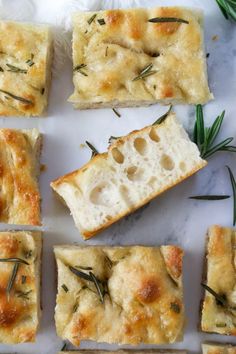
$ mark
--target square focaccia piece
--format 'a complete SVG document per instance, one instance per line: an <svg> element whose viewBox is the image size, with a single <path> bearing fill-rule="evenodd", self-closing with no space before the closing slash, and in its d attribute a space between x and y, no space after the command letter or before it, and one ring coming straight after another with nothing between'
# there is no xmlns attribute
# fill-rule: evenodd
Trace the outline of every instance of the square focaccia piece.
<svg viewBox="0 0 236 354"><path fill-rule="evenodd" d="M171 350L153 349L151 350L120 350L116 351L98 350L89 350L69 351L62 351L57 354L187 354L187 352L183 350Z"/></svg>
<svg viewBox="0 0 236 354"><path fill-rule="evenodd" d="M208 231L207 251L206 260L206 274L202 284L205 289L205 294L202 306L201 330L205 332L212 332L227 335L236 335L236 301L235 297L236 281L236 274L235 270L236 264L236 231L233 229L217 226L212 226Z"/></svg>
<svg viewBox="0 0 236 354"><path fill-rule="evenodd" d="M47 26L34 25L22 23L4 21L0 21L0 116L38 116L43 113L47 105L50 82L51 76L50 72L52 52L52 42L50 32Z"/></svg>
<svg viewBox="0 0 236 354"><path fill-rule="evenodd" d="M41 252L42 244L40 232L33 232L20 231L16 232L0 232L0 343L10 344L14 344L26 342L34 342L39 323L40 311L40 284Z"/></svg>
<svg viewBox="0 0 236 354"><path fill-rule="evenodd" d="M225 344L215 343L207 344L202 344L202 353L205 354L236 354L236 346L229 345Z"/></svg>
<svg viewBox="0 0 236 354"><path fill-rule="evenodd" d="M183 253L181 249L175 246L163 246L159 248L138 246L122 247L89 247L67 246L56 246L54 250L58 269L58 290L55 316L57 332L60 337L68 340L75 345L79 345L81 340L93 340L99 342L122 344L129 344L150 343L154 344L171 343L182 340L184 323L184 312L182 282L182 261Z"/></svg>
<svg viewBox="0 0 236 354"><path fill-rule="evenodd" d="M141 8L135 9L109 10L97 12L77 12L73 18L73 72L74 92L68 100L73 103L75 108L83 109L105 107L126 107L146 105L157 103L181 103L190 104L205 103L212 98L208 85L202 25L203 15L200 11L177 7L163 7L148 9Z"/></svg>
<svg viewBox="0 0 236 354"><path fill-rule="evenodd" d="M29 130L0 129L0 209L0 222L12 224L35 225L40 225L40 196L37 178L40 170L38 161L41 149L41 136L37 129Z"/></svg>

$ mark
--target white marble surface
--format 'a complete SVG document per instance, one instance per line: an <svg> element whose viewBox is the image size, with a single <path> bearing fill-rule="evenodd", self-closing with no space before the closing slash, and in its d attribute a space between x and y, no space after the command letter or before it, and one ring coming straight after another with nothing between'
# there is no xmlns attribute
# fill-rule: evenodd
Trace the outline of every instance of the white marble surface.
<svg viewBox="0 0 236 354"><path fill-rule="evenodd" d="M47 165L47 171L41 174L40 184L43 198L42 207L44 238L43 277L43 313L41 326L36 343L14 346L0 345L0 353L54 354L62 347L62 341L56 336L53 317L55 301L55 269L52 246L56 244L77 242L84 243L77 231L67 209L54 198L48 183L53 179L84 164L90 158L90 151L79 147L86 139L93 143L99 151L105 150L109 135L118 136L153 122L167 108L158 106L146 108L120 109L121 119L117 118L111 109L84 111L74 111L66 100L72 91L71 62L60 50L56 51L56 62L49 105L48 118L28 119L0 118L0 127L25 128L37 127L44 135L42 162ZM88 245L99 244L110 244L117 245L136 244L157 245L171 243L181 245L185 250L184 279L187 322L184 342L168 347L173 348L185 348L192 352L199 353L201 340L218 340L223 342L230 341L236 344L236 340L222 336L201 334L197 330L199 318L199 304L201 293L200 285L205 235L208 226L215 223L232 227L232 199L214 202L196 202L188 199L189 195L212 193L231 194L231 187L225 165L229 165L236 175L236 155L221 153L209 160L209 165L199 173L155 200L146 207L118 223L100 235L87 242ZM205 107L205 116L209 123L225 108L226 116L221 137L236 136L236 26L225 20L213 0L171 0L167 1L141 0L124 1L74 0L34 0L1 0L0 5L0 15L5 18L14 18L20 20L51 23L69 28L71 12L78 8L87 9L96 9L110 7L117 7L163 5L185 5L203 8L206 16L205 25L206 50L211 54L208 60L209 82L216 99ZM192 130L194 119L194 107L186 106L179 106L174 109L188 130ZM118 348L114 346L86 342L81 344L81 348ZM57 42L67 46L69 44L57 34ZM212 35L218 35L218 41L212 41ZM2 231L7 226L1 225Z"/></svg>

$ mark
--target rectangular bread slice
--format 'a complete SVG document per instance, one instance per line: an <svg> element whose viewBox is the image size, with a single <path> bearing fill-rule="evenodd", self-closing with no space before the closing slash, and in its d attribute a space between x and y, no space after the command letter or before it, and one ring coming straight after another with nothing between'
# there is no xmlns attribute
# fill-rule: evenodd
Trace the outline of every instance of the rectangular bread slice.
<svg viewBox="0 0 236 354"><path fill-rule="evenodd" d="M206 252L206 272L203 282L207 285L208 289L205 292L202 305L201 322L201 330L205 332L212 332L227 335L236 335L236 301L235 297L236 279L236 273L235 269L236 265L236 231L233 229L215 225L209 228Z"/></svg>
<svg viewBox="0 0 236 354"><path fill-rule="evenodd" d="M43 114L47 106L48 100L48 95L51 77L52 41L51 34L48 26L23 23L8 21L0 21L0 41L1 45L0 56L0 116L38 116Z"/></svg>
<svg viewBox="0 0 236 354"><path fill-rule="evenodd" d="M42 142L42 137L37 129L27 130L0 129L0 210L0 222L11 224L34 225L41 225L40 210L40 194L38 184L38 176L40 171L39 160Z"/></svg>
<svg viewBox="0 0 236 354"><path fill-rule="evenodd" d="M40 232L18 231L16 232L0 232L0 343L9 344L14 344L28 342L34 342L39 323L41 311L40 306L41 261L42 240Z"/></svg>
<svg viewBox="0 0 236 354"><path fill-rule="evenodd" d="M159 8L143 8L108 10L95 12L76 12L73 18L73 72L74 92L69 99L73 104L75 108L84 109L106 107L121 107L142 106L157 103L167 104L172 103L196 104L205 103L213 97L208 86L206 63L203 34L203 14L199 10L181 7L161 7ZM176 20L180 22L170 22L169 19ZM150 22L160 20L161 22Z"/></svg>
<svg viewBox="0 0 236 354"><path fill-rule="evenodd" d="M136 344L144 343L155 344L172 343L182 340L184 324L184 312L182 278L182 265L183 251L176 246L147 247L141 246L117 247L84 247L64 245L54 247L58 270L58 290L55 317L57 332L58 336L69 341L74 345L79 345L81 340L92 340L98 342L103 342L119 344Z"/></svg>
<svg viewBox="0 0 236 354"><path fill-rule="evenodd" d="M112 351L104 350L83 350L75 351L77 350L69 351L62 351L57 354L187 354L187 352L183 350L167 349L166 350L162 349L153 349L147 350L149 349L139 350L130 350L127 349L123 350ZM234 353L230 353L228 354L232 354Z"/></svg>
<svg viewBox="0 0 236 354"><path fill-rule="evenodd" d="M197 146L191 142L187 134L176 118L174 114L170 114L163 123L146 127L139 131L135 131L124 137L118 139L110 145L107 153L100 154L91 159L87 164L80 169L59 178L51 183L52 188L63 198L70 210L77 226L84 238L90 238L116 221L139 208L161 193L177 184L206 165L206 161L201 159Z"/></svg>
<svg viewBox="0 0 236 354"><path fill-rule="evenodd" d="M236 346L220 343L210 343L208 344L202 344L202 350L203 354L236 354Z"/></svg>

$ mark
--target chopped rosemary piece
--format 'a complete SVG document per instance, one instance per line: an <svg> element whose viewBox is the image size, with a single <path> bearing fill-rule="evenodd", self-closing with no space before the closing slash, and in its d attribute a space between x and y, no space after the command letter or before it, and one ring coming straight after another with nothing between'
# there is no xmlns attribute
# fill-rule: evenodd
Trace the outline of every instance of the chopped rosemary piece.
<svg viewBox="0 0 236 354"><path fill-rule="evenodd" d="M92 272L89 272L89 274L91 277L92 281L93 281L99 296L102 304L103 302L104 304L104 290L101 286L101 284Z"/></svg>
<svg viewBox="0 0 236 354"><path fill-rule="evenodd" d="M26 282L27 277L24 275L22 275L21 280L21 284L25 284Z"/></svg>
<svg viewBox="0 0 236 354"><path fill-rule="evenodd" d="M109 257L107 256L105 256L105 260L109 268L111 269L113 265L113 263Z"/></svg>
<svg viewBox="0 0 236 354"><path fill-rule="evenodd" d="M45 89L46 88L42 88L40 92L42 96L43 94L44 96Z"/></svg>
<svg viewBox="0 0 236 354"><path fill-rule="evenodd" d="M227 300L222 296L218 294L211 288L205 284L203 283L201 283L201 286L212 295L215 297L217 303L221 305L222 306L227 308L228 306Z"/></svg>
<svg viewBox="0 0 236 354"><path fill-rule="evenodd" d="M221 151L236 152L236 146L228 145L233 141L233 137L228 138L215 145L213 145L218 135L224 119L225 111L222 112L220 116L217 117L211 127L205 127L202 106L197 104L196 109L196 120L194 130L194 135L193 140L197 145L200 151L201 157L206 159L211 156L216 152Z"/></svg>
<svg viewBox="0 0 236 354"><path fill-rule="evenodd" d="M172 105L171 104L167 112L156 120L152 125L154 126L155 125L163 123L170 113L172 109Z"/></svg>
<svg viewBox="0 0 236 354"><path fill-rule="evenodd" d="M24 260L20 258L0 258L0 262L7 262L16 263L20 263L28 265L30 264Z"/></svg>
<svg viewBox="0 0 236 354"><path fill-rule="evenodd" d="M7 63L6 66L10 69L6 71L8 71L16 73L22 73L26 74L27 72L27 70L23 69L22 69L13 65Z"/></svg>
<svg viewBox="0 0 236 354"><path fill-rule="evenodd" d="M4 72L3 68L1 66L0 68L0 72Z"/></svg>
<svg viewBox="0 0 236 354"><path fill-rule="evenodd" d="M233 225L235 225L236 223L236 184L234 176L231 170L228 166L226 166L228 170L230 176L231 186L232 184L233 196Z"/></svg>
<svg viewBox="0 0 236 354"><path fill-rule="evenodd" d="M61 286L66 293L70 290L68 288L65 284L61 284L63 285Z"/></svg>
<svg viewBox="0 0 236 354"><path fill-rule="evenodd" d="M114 108L112 108L113 112L119 117L121 117L121 114Z"/></svg>
<svg viewBox="0 0 236 354"><path fill-rule="evenodd" d="M122 137L109 136L111 137L108 139L108 143L111 144L116 140Z"/></svg>
<svg viewBox="0 0 236 354"><path fill-rule="evenodd" d="M34 55L35 54L31 53L31 58L26 61L26 65L27 63L30 67L34 65L35 63L33 61Z"/></svg>
<svg viewBox="0 0 236 354"><path fill-rule="evenodd" d="M25 104L29 104L32 105L33 103L32 101L21 97L15 95L7 91L0 89L0 93L1 92L16 100L17 100Z"/></svg>
<svg viewBox="0 0 236 354"><path fill-rule="evenodd" d="M189 21L179 18L171 17L155 17L157 18L152 18L148 20L148 22L155 23L180 23L189 24Z"/></svg>
<svg viewBox="0 0 236 354"><path fill-rule="evenodd" d="M158 71L154 70L151 70L153 66L152 62L151 64L147 65L144 69L141 70L140 74L136 76L136 77L131 80L133 81L137 81L141 79L143 79L147 77L156 73Z"/></svg>
<svg viewBox="0 0 236 354"><path fill-rule="evenodd" d="M86 142L87 146L91 149L92 153L91 159L92 158L97 155L99 154L99 153L93 145L87 141Z"/></svg>
<svg viewBox="0 0 236 354"><path fill-rule="evenodd" d="M97 15L98 14L95 14L93 15L89 18L87 22L89 25L93 22Z"/></svg>
<svg viewBox="0 0 236 354"><path fill-rule="evenodd" d="M180 308L179 304L178 304L174 302L173 301L170 305L170 309L174 311L175 313L179 314L181 312L181 308Z"/></svg>
<svg viewBox="0 0 236 354"><path fill-rule="evenodd" d="M73 69L74 72L78 72L83 75L85 76L89 76L82 70L80 70L86 67L88 65L84 64L79 64L81 65L78 65L75 67Z"/></svg>
<svg viewBox="0 0 236 354"><path fill-rule="evenodd" d="M216 0L217 3L222 13L227 20L231 19L232 20L236 22L236 4L235 0Z"/></svg>
<svg viewBox="0 0 236 354"><path fill-rule="evenodd" d="M9 300L10 296L10 293L13 287L17 274L19 267L19 262L18 262L14 264L13 270L9 280L8 283L6 290L6 292L8 300Z"/></svg>
<svg viewBox="0 0 236 354"><path fill-rule="evenodd" d="M216 323L216 327L221 328L226 327L226 323Z"/></svg>
<svg viewBox="0 0 236 354"><path fill-rule="evenodd" d="M26 292L20 291L17 292L17 296L18 298L22 298L26 300L29 300L29 296L28 295L33 291L31 290L30 290Z"/></svg>
<svg viewBox="0 0 236 354"><path fill-rule="evenodd" d="M73 308L73 313L75 313L76 312L78 308L78 304L75 304Z"/></svg>
<svg viewBox="0 0 236 354"><path fill-rule="evenodd" d="M105 25L106 23L104 19L99 19L96 21L100 24L98 25Z"/></svg>
<svg viewBox="0 0 236 354"><path fill-rule="evenodd" d="M218 200L222 200L230 198L230 196L228 195L201 195L197 196L193 196L189 197L189 199L204 200L211 200L215 201Z"/></svg>

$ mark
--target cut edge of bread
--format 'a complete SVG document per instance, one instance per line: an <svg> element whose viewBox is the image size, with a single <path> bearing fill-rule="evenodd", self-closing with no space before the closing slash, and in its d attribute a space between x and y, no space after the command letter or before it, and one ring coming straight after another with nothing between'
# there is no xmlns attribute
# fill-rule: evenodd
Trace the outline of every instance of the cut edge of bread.
<svg viewBox="0 0 236 354"><path fill-rule="evenodd" d="M115 216L111 219L96 228L89 230L81 229L76 221L76 218L74 218L75 223L80 232L84 238L84 239L88 239L92 237L105 229L123 217L135 211L156 197L179 183L192 175L198 171L202 168L207 165L207 161L201 159L199 152L199 160L194 168L186 173L181 177L170 183L165 185L161 190L155 191L146 198L142 200L137 204L127 208ZM69 208L67 203L60 193L59 189L61 185L70 181L70 178L84 172L85 171L98 160L103 159L108 159L108 156L111 150L123 144L135 135L138 135L150 129L151 130L153 126L147 126L138 131L134 131L123 137L119 138L113 143L108 147L108 151L104 153L99 154L95 156L86 164L81 168L65 175L51 182L51 186L54 191L61 197ZM158 127L165 125L166 123L171 117L177 121L175 114L171 113ZM192 143L188 137L190 143ZM184 129L181 127L185 133ZM73 210L72 215L73 217Z"/></svg>

